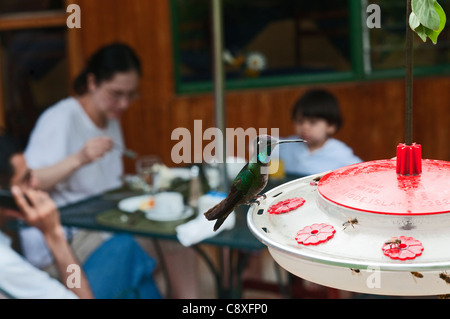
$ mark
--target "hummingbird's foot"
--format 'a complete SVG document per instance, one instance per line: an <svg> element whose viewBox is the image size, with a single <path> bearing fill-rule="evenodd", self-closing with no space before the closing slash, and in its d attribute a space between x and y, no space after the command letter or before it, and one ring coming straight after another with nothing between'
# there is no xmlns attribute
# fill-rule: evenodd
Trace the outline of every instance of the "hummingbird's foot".
<svg viewBox="0 0 450 319"><path fill-rule="evenodd" d="M255 197L254 203L257 203L258 207L260 204L260 200L258 199L263 198L263 200L264 200L268 197L264 194L260 195L257 195L259 196Z"/></svg>

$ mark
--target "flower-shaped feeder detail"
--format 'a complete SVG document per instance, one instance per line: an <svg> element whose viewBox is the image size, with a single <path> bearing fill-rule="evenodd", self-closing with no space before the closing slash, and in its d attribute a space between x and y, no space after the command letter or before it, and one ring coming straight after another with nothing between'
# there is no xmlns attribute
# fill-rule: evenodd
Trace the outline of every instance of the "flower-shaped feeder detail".
<svg viewBox="0 0 450 319"><path fill-rule="evenodd" d="M382 248L384 254L392 259L406 260L407 259L415 259L416 257L421 255L424 248L421 242L412 237L401 236L399 237L395 237L390 240L386 241Z"/></svg>
<svg viewBox="0 0 450 319"><path fill-rule="evenodd" d="M296 238L295 236L296 241L300 244L307 245L317 245L321 243L325 242L329 240L334 236L335 230L333 226L323 223L319 224L313 224L304 228L298 232Z"/></svg>
<svg viewBox="0 0 450 319"><path fill-rule="evenodd" d="M272 205L267 211L271 214L280 214L288 212L296 209L301 206L306 202L303 198L292 198L285 200L281 201L276 204Z"/></svg>

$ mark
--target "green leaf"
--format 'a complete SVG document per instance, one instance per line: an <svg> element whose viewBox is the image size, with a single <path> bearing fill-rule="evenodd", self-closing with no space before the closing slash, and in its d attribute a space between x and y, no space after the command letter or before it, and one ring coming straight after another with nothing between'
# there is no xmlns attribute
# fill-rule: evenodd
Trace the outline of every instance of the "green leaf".
<svg viewBox="0 0 450 319"><path fill-rule="evenodd" d="M434 34L436 33L436 31L426 28L425 27L425 32L428 37L430 38L434 45L435 44L437 43L437 39L438 35Z"/></svg>
<svg viewBox="0 0 450 319"><path fill-rule="evenodd" d="M435 45L437 43L437 39L439 35L445 26L446 22L446 16L444 11L437 1L433 0L434 1L433 5L433 9L438 16L439 20L439 25L437 29L432 29L422 24L418 16L412 11L409 18L409 24L411 28L415 31L424 42L426 42L428 36ZM429 0L423 0L422 4Z"/></svg>
<svg viewBox="0 0 450 319"><path fill-rule="evenodd" d="M440 21L439 26L440 27L436 30L427 30L426 33L428 36L432 41L435 45L437 43L437 39L439 35L444 28L446 23L446 16L444 11L437 1L436 1L434 5L435 9L439 16Z"/></svg>
<svg viewBox="0 0 450 319"><path fill-rule="evenodd" d="M412 11L418 18L421 24L428 29L437 30L439 29L440 22L439 19L439 15L435 8L436 0L412 0L411 3L412 7Z"/></svg>
<svg viewBox="0 0 450 319"><path fill-rule="evenodd" d="M414 30L419 36L423 41L424 42L426 42L427 38L426 29L424 26L420 25L418 26L420 27L418 27Z"/></svg>
<svg viewBox="0 0 450 319"><path fill-rule="evenodd" d="M409 19L409 24L412 30L415 30L420 24L420 22L418 18L414 13L415 12L411 12Z"/></svg>

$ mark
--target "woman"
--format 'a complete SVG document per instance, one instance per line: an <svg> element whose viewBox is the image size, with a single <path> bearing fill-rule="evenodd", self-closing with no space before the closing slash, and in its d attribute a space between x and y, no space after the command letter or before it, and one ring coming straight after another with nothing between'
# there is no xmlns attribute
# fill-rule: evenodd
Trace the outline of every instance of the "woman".
<svg viewBox="0 0 450 319"><path fill-rule="evenodd" d="M115 43L102 48L91 57L86 67L74 82L75 97L69 97L48 108L39 118L31 134L25 153L26 162L34 172L41 189L48 191L59 207L111 189L121 186L121 176L123 172L123 165L120 150L124 144L119 120L120 116L137 96L141 70L140 61L132 49L123 44ZM21 237L25 256L38 267L43 267L51 262L50 254L41 255L45 246L43 240L36 240L37 230L32 228L21 231Z"/></svg>
<svg viewBox="0 0 450 319"><path fill-rule="evenodd" d="M73 83L77 96L64 99L46 110L38 120L32 132L25 153L28 166L33 169L42 189L50 191L52 197L59 206L67 204L121 185L120 177L123 171L121 153L113 147L123 144L122 133L119 121L120 116L137 96L138 85L141 72L139 59L128 46L121 44L112 44L101 49L92 56L86 68Z"/></svg>

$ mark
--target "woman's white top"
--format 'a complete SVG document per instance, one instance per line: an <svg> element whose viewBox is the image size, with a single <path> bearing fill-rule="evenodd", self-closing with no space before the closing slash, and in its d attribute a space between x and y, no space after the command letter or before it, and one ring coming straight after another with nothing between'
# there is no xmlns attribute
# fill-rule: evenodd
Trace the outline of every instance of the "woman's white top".
<svg viewBox="0 0 450 319"><path fill-rule="evenodd" d="M26 162L30 169L42 168L56 164L71 155L81 150L89 139L102 136L109 136L117 145L123 145L123 137L119 120L109 120L106 127L102 130L96 126L85 112L80 103L73 96L60 101L43 112L32 131L25 153ZM117 149L113 149L97 160L81 167L65 180L58 183L49 193L58 207L73 203L121 186L123 170L122 154ZM48 266L53 259L41 233L38 229L30 227L20 230L20 236L23 255L35 266L41 268Z"/></svg>

